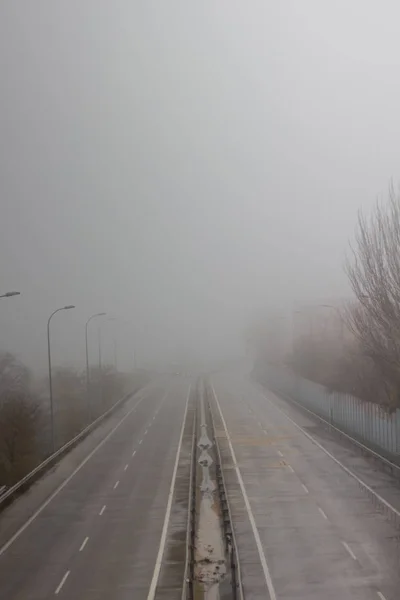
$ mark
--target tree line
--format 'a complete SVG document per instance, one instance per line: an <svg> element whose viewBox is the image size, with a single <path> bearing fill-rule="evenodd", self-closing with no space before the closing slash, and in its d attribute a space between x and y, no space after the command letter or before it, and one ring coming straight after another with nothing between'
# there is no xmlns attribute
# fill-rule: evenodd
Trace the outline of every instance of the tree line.
<svg viewBox="0 0 400 600"><path fill-rule="evenodd" d="M0 486L12 486L52 453L48 385L48 379L38 381L34 379L29 369L12 354L3 352L0 356ZM93 419L99 416L139 382L143 374L126 374L118 372L111 366L105 366L100 370L94 368L91 372L90 398L91 410L89 415L86 381L86 373L67 368L53 368L53 392L55 408L55 432L56 446L60 447L76 435Z"/></svg>
<svg viewBox="0 0 400 600"><path fill-rule="evenodd" d="M369 215L361 209L358 214L354 238L345 261L345 270L353 295L352 300L340 311L346 334L345 338L304 335L295 340L292 350L285 360L288 365L302 376L325 385L328 389L352 394L362 399L380 404L391 411L400 408L400 192L390 185L387 200L377 202ZM268 348L268 340L258 328L256 343L259 348ZM269 351L273 345L270 340Z"/></svg>

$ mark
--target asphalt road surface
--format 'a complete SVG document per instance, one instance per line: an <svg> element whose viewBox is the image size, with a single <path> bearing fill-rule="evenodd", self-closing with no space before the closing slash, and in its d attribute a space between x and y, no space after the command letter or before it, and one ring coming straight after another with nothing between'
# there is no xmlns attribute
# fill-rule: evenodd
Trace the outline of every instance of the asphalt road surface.
<svg viewBox="0 0 400 600"><path fill-rule="evenodd" d="M61 598L65 600L118 600L147 599L156 575L157 558L163 538L163 530L167 515L171 484L179 454L183 420L188 396L189 382L174 378L155 388L139 399L134 396L117 427L68 482L13 541L10 545L0 548L0 598L6 600L43 600L49 598Z"/></svg>
<svg viewBox="0 0 400 600"><path fill-rule="evenodd" d="M340 446L340 465L331 458L332 440L325 439L329 445L328 453L321 448L325 446L324 434L316 422L240 374L214 376L213 383L222 418L217 408L217 435L221 442L223 459L246 598L280 600L396 600L399 596L399 533L393 522L377 511L373 501L341 466L347 460L352 462L354 451ZM387 493L400 504L398 488L387 475L385 482ZM373 469L366 459L358 457L358 467L369 473L369 484L373 479ZM382 479L379 474L377 480L382 487Z"/></svg>
<svg viewBox="0 0 400 600"><path fill-rule="evenodd" d="M74 600L177 600L181 598L186 550L187 502L188 497L193 415L196 398L188 378L164 378L129 400L102 430L76 448L53 473L0 516L0 600L45 600L51 598ZM399 585L399 532L388 516L380 513L346 467L400 510L400 491L389 475L384 474L350 447L329 436L312 418L253 383L247 375L236 372L214 375L211 380L217 397L214 406L216 436L219 441L246 599L303 600L397 600ZM41 487L52 491L37 503Z"/></svg>

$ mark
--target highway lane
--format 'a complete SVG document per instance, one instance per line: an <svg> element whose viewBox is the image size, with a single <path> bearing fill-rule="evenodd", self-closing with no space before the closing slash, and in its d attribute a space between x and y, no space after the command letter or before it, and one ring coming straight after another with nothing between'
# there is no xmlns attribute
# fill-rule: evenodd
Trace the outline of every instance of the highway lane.
<svg viewBox="0 0 400 600"><path fill-rule="evenodd" d="M278 410L282 405L273 394L265 393L241 374L223 374L212 379L225 422L218 420L219 438L226 424L231 444L222 444L228 490L231 503L244 587L247 597L283 600L327 600L339 598L343 600L394 600L398 597L399 575L399 562L398 533L393 524L378 513L370 499L355 481L308 437L316 426L314 422L299 412L290 415L304 430L299 429Z"/></svg>
<svg viewBox="0 0 400 600"><path fill-rule="evenodd" d="M132 410L118 428L7 549L0 555L0 598L6 600L35 600L51 598L99 600L112 598L118 600L148 598L163 529L172 476L174 471L189 385L186 381L175 379L154 390Z"/></svg>

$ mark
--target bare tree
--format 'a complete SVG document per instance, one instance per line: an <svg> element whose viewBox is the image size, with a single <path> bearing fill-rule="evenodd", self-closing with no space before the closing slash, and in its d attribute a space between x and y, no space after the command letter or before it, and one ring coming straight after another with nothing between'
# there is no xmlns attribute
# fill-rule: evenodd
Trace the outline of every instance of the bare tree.
<svg viewBox="0 0 400 600"><path fill-rule="evenodd" d="M371 361L381 381L382 389L387 399L387 403L393 406L400 406L400 194L391 186L389 190L389 197L386 203L378 202L369 218L359 211L355 242L351 254L346 263L346 271L357 302L347 308L346 322L358 341L361 353Z"/></svg>

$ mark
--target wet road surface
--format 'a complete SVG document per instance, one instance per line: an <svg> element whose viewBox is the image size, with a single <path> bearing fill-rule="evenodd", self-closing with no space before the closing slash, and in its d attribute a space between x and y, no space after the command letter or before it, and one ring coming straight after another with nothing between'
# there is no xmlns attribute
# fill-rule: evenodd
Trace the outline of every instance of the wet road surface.
<svg viewBox="0 0 400 600"><path fill-rule="evenodd" d="M226 374L212 377L222 417L217 410L216 433L220 443L240 562L245 597L276 600L394 600L398 598L400 556L397 530L394 523L378 512L370 498L351 477L305 434L312 435L322 445L327 442L330 452L335 452L334 441L326 439L319 425L299 411L253 383L246 375ZM353 450L336 443L341 461L354 464L370 484L375 478L367 460L361 457L355 459ZM398 489L389 476L384 476L385 489L392 501L399 499ZM301 429L288 419L282 411L289 413L291 418ZM383 485L379 475L377 485Z"/></svg>
<svg viewBox="0 0 400 600"><path fill-rule="evenodd" d="M174 379L151 391L139 401L132 398L119 426L69 481L5 550L0 549L0 600L43 600L49 598L60 598L68 600L104 600L147 599L155 582L156 565L164 532L168 508L172 509L171 486L172 478L177 469L183 421L190 382Z"/></svg>

